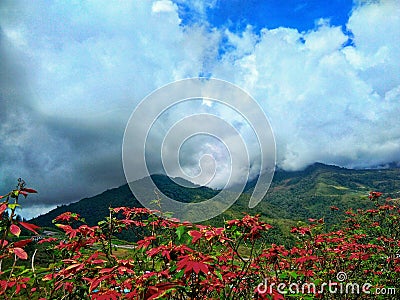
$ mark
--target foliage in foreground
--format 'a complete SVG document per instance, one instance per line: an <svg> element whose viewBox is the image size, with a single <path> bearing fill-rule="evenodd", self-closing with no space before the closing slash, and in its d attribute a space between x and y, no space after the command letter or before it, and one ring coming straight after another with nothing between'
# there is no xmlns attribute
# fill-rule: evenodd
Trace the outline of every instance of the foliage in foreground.
<svg viewBox="0 0 400 300"><path fill-rule="evenodd" d="M399 208L395 200L383 198L380 192L370 192L370 201L374 201L375 209L344 212L347 216L346 221L334 230L327 232L323 219L309 219L309 225L293 228L291 233L297 237L297 245L290 248L266 242L271 226L261 220L259 216L246 215L242 218L228 221L221 228L179 222L178 220L161 218L159 212L140 208L119 207L110 209L110 215L95 226L87 226L79 215L69 212L62 214L55 219L56 226L65 233L62 237L42 239L32 248L33 238L19 238L22 228L37 234L39 229L35 225L17 221L15 210L19 205L18 198L37 191L25 187L25 183L21 180L16 189L1 198L5 200L0 205L0 297L7 299L234 299L282 299L286 298L307 299L385 299L384 293L400 293L400 275ZM127 230L139 240L130 245L123 256L113 243L113 235ZM39 250L48 254L48 263L43 265L34 260ZM335 207L331 207L333 212L342 213Z"/></svg>

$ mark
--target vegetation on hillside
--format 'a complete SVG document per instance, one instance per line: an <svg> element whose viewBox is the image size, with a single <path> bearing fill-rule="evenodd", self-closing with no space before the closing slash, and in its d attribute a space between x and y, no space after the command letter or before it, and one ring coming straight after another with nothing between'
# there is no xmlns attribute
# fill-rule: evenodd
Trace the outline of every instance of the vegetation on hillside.
<svg viewBox="0 0 400 300"><path fill-rule="evenodd" d="M269 242L279 244L292 245L296 241L290 233L290 228L307 222L308 218L324 218L326 225L331 227L343 221L344 215L332 213L330 206L336 206L342 210L351 209L367 209L372 208L372 204L367 200L369 191L374 190L384 190L388 196L393 198L400 197L400 168L396 168L380 170L353 170L320 164L315 164L302 171L290 172L278 170L275 174L271 187L263 201L256 208L248 209L248 203L255 181L249 182L244 192L233 206L218 217L203 223L219 227L223 226L225 220L233 219L242 217L243 212L250 214L260 214L262 220L274 226L269 235ZM127 206L132 207L143 207L132 194L127 184L120 187L109 190L94 197L84 199L68 205L63 205L30 221L39 226L54 226L52 220L62 213L69 211L76 212L84 218L87 224L93 226L109 214L109 207ZM163 193L179 201L196 201L213 197L218 191L206 187L188 188L180 186L164 175L152 175L154 182ZM123 231L118 237L127 240L134 241L135 237ZM157 198L153 190L148 190L151 195ZM185 182L186 187L191 184L189 182Z"/></svg>

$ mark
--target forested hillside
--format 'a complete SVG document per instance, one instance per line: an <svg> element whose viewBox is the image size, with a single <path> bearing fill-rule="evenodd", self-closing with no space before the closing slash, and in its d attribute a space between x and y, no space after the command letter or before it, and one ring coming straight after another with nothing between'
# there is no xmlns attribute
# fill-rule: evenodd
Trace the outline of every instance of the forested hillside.
<svg viewBox="0 0 400 300"><path fill-rule="evenodd" d="M366 208L371 205L369 201L365 201L370 191L385 191L385 196L395 198L400 197L400 168L361 170L354 170L325 165L317 163L302 171L292 172L277 170L270 188L263 201L253 209L248 209L248 200L256 181L249 182L244 192L235 204L224 214L206 222L215 225L221 225L224 219L239 218L246 212L253 214L259 213L265 219L279 227L287 228L299 221L304 221L310 218L319 218L324 217L328 225L339 221L337 214L333 214L331 210L332 205L340 209L355 208ZM107 215L110 207L126 206L131 207L141 207L140 203L133 196L127 184L120 187L108 190L94 197L86 198L74 203L61 206L31 221L36 224L42 226L52 226L52 220L61 213L68 211L79 213L89 225L95 225ZM199 201L210 198L219 192L205 187L189 188L181 187L166 176L162 175L152 175L153 179L161 191L172 198L182 201ZM157 198L153 190L148 193L154 193L154 198ZM191 185L187 181L185 185Z"/></svg>

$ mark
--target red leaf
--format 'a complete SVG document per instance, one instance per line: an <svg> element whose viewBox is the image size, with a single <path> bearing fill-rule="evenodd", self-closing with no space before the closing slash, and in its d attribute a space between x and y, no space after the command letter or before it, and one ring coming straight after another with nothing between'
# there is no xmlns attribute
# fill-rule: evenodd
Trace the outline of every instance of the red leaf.
<svg viewBox="0 0 400 300"><path fill-rule="evenodd" d="M33 241L30 239L24 239L26 240L21 240L14 243L13 245L16 247L23 247L29 243Z"/></svg>
<svg viewBox="0 0 400 300"><path fill-rule="evenodd" d="M94 264L102 264L106 262L106 260L98 259L96 260L92 260L91 263Z"/></svg>
<svg viewBox="0 0 400 300"><path fill-rule="evenodd" d="M20 226L21 225L28 230L35 233L36 234L37 234L39 233L35 230L37 229L41 228L40 227L36 225L24 222L19 222Z"/></svg>
<svg viewBox="0 0 400 300"><path fill-rule="evenodd" d="M181 257L181 258L177 263L177 270L185 269L184 270L185 273L190 273L192 270L197 274L201 271L206 274L208 273L208 267L206 263L205 262L210 259L200 254L199 253L200 257L198 257L196 257L192 255L188 255ZM199 262L199 258L202 260L200 261Z"/></svg>
<svg viewBox="0 0 400 300"><path fill-rule="evenodd" d="M64 232L68 235L70 239L75 238L78 231L77 229L73 229L71 226L67 225L59 224L55 224L55 225L63 230L64 230Z"/></svg>
<svg viewBox="0 0 400 300"><path fill-rule="evenodd" d="M208 266L205 264L200 264L200 270L205 274L209 273L208 272Z"/></svg>
<svg viewBox="0 0 400 300"><path fill-rule="evenodd" d="M18 236L20 235L21 231L21 230L17 225L13 224L10 227L10 231L13 235Z"/></svg>
<svg viewBox="0 0 400 300"><path fill-rule="evenodd" d="M44 244L42 243L57 241L57 238L50 237L50 238L40 240L38 243L39 244Z"/></svg>
<svg viewBox="0 0 400 300"><path fill-rule="evenodd" d="M103 276L99 278L94 279L91 283L89 291L91 292L105 279L111 277L108 275L104 275L106 276Z"/></svg>
<svg viewBox="0 0 400 300"><path fill-rule="evenodd" d="M7 204L3 203L0 207L0 214L2 214L7 208Z"/></svg>
<svg viewBox="0 0 400 300"><path fill-rule="evenodd" d="M199 263L194 263L191 265L195 273L198 274L200 270L200 268Z"/></svg>
<svg viewBox="0 0 400 300"><path fill-rule="evenodd" d="M76 220L78 220L80 215L75 213L67 212L65 212L58 216L53 220L58 221L70 221L71 219Z"/></svg>
<svg viewBox="0 0 400 300"><path fill-rule="evenodd" d="M55 274L50 273L50 274L45 275L42 280L45 281L51 280L55 278L56 278L57 275Z"/></svg>
<svg viewBox="0 0 400 300"><path fill-rule="evenodd" d="M27 253L21 248L17 247L13 249L13 251L17 257L18 256L21 260L22 259L26 260L28 257Z"/></svg>
<svg viewBox="0 0 400 300"><path fill-rule="evenodd" d="M21 190L20 189L19 194L21 194L26 198L28 194L26 191Z"/></svg>
<svg viewBox="0 0 400 300"><path fill-rule="evenodd" d="M29 188L24 188L20 190L23 191L24 191L28 193L37 193L37 191L33 189Z"/></svg>
<svg viewBox="0 0 400 300"><path fill-rule="evenodd" d="M193 230L192 230L187 233L191 236L192 236L192 243L194 243L199 239L200 239L202 235L199 231Z"/></svg>
<svg viewBox="0 0 400 300"><path fill-rule="evenodd" d="M99 271L100 274L110 273L116 268L114 267L112 268L104 268Z"/></svg>
<svg viewBox="0 0 400 300"><path fill-rule="evenodd" d="M70 271L68 270L77 269L74 271L77 271L83 268L84 265L81 263L76 263L71 265L70 265L64 269L66 270L64 271Z"/></svg>

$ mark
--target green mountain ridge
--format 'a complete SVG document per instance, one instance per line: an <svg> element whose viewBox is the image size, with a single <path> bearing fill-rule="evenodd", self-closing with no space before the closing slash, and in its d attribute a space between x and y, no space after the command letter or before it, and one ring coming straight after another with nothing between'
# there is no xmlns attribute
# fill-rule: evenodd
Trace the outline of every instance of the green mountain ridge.
<svg viewBox="0 0 400 300"><path fill-rule="evenodd" d="M317 163L301 171L288 172L281 170L277 170L269 190L259 205L252 209L247 206L253 188L257 179L248 183L245 190L236 202L226 211L221 215L204 223L221 226L223 220L242 217L243 213L258 214L271 223L284 228L292 225L300 221L305 221L309 218L324 218L328 224L334 224L340 221L335 213L330 210L330 206L336 206L342 210L373 207L367 196L370 191L380 191L385 193L385 197L400 198L400 168L357 170L349 169ZM110 213L108 208L122 206L141 207L140 203L134 197L127 184L105 191L101 194L66 205L62 205L45 214L30 220L40 226L52 226L52 219L64 212L68 211L79 213L89 225L94 225ZM197 188L186 188L179 185L165 175L151 175L152 179L164 194L179 201L186 202L200 201L211 198L217 194L218 190L192 185ZM156 200L157 194L149 190L152 195ZM185 182L185 185L190 186L190 182ZM185 179L175 179L179 182Z"/></svg>
<svg viewBox="0 0 400 300"><path fill-rule="evenodd" d="M45 214L39 216L32 219L31 222L43 227L49 227L53 226L52 221L54 218L63 213L69 211L80 214L84 218L88 225L96 225L98 221L109 215L109 207L117 207L121 206L136 207L143 207L133 195L128 184L107 190L95 196L82 199L76 202L65 205L61 205ZM159 189L166 195L181 202L198 201L212 197L219 192L206 187L198 186L181 178L175 180L188 186L192 188L184 188L165 175L156 174L151 176ZM149 194L156 200L157 195L153 190L149 190ZM139 184L144 179L139 179L135 184Z"/></svg>

